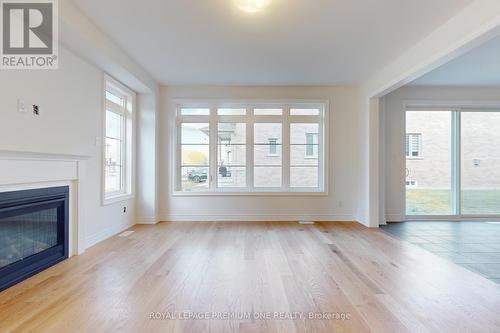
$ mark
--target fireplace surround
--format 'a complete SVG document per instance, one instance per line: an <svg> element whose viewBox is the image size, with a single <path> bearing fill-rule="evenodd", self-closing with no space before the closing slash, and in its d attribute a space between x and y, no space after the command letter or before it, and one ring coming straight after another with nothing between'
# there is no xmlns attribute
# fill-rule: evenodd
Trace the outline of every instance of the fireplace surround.
<svg viewBox="0 0 500 333"><path fill-rule="evenodd" d="M0 193L0 292L21 281L68 258L69 254L69 186L62 186Z"/></svg>

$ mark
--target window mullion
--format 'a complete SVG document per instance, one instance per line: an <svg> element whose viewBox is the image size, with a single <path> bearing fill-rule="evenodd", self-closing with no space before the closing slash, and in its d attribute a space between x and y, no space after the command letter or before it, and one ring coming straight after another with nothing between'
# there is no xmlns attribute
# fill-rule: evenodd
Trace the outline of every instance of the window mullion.
<svg viewBox="0 0 500 333"><path fill-rule="evenodd" d="M461 215L461 168L460 157L461 151L460 142L461 122L460 124L461 117L461 113L458 111L452 111L452 147L451 151L452 171L452 208L454 215Z"/></svg>
<svg viewBox="0 0 500 333"><path fill-rule="evenodd" d="M126 117L122 116L121 121L121 139L120 146L121 154L120 158L121 168L120 166L121 174L121 192L125 192L126 188L127 188L125 172L124 173L127 162L126 164L127 159L127 134Z"/></svg>
<svg viewBox="0 0 500 333"><path fill-rule="evenodd" d="M252 108L246 111L249 113L247 122L246 127L247 136L246 141L247 145L246 158L246 172L247 187L249 191L254 191L254 109Z"/></svg>
<svg viewBox="0 0 500 333"><path fill-rule="evenodd" d="M127 113L127 109L123 106L118 105L110 101L106 100L106 109L111 112L113 112L121 116L126 116L128 112Z"/></svg>
<svg viewBox="0 0 500 333"><path fill-rule="evenodd" d="M176 126L176 149L175 153L176 167L176 172L174 173L176 188L178 191L182 190L182 135L182 121L179 119L177 119Z"/></svg>
<svg viewBox="0 0 500 333"><path fill-rule="evenodd" d="M285 191L288 191L290 188L290 115L289 117L290 110L289 106L286 106L283 111L284 113L283 117L282 132L282 186Z"/></svg>
<svg viewBox="0 0 500 333"><path fill-rule="evenodd" d="M217 182L218 172L217 174L218 166L218 158L217 154L218 144L218 129L217 112L217 108L212 107L210 112L209 133L210 140L209 147L209 151L210 155L209 160L209 187L210 191L217 191Z"/></svg>
<svg viewBox="0 0 500 333"><path fill-rule="evenodd" d="M322 191L326 191L328 184L326 183L328 180L326 174L326 168L328 161L326 161L325 156L329 156L327 150L329 146L326 141L327 140L325 128L326 129L328 125L327 120L329 119L324 115L323 121L320 122L318 127L319 131L317 140L318 144L318 188ZM313 155L314 153L314 145L313 147Z"/></svg>

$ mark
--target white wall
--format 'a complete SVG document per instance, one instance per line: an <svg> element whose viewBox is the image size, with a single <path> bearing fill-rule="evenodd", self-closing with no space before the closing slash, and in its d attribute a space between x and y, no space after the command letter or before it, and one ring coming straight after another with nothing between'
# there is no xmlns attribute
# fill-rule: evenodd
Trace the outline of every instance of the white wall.
<svg viewBox="0 0 500 333"><path fill-rule="evenodd" d="M137 102L138 109L137 124L137 148L136 152L137 160L137 180L136 213L137 217L136 222L142 224L155 224L158 220L158 198L157 194L158 168L158 129L157 131L158 121L159 91L152 94L139 94Z"/></svg>
<svg viewBox="0 0 500 333"><path fill-rule="evenodd" d="M109 236L132 224L134 220L134 199L108 206L101 206L101 149L100 142L96 142L96 138L100 138L102 131L102 110L103 72L95 66L89 64L61 46L60 51L60 70L2 71L0 75L0 150L35 152L59 154L86 155L91 156L87 163L87 183L85 204L86 218L86 238L88 243L92 244ZM29 113L23 114L17 112L18 98L22 98L29 104L39 104L41 108L41 115L37 117ZM128 208L126 215L122 212L124 205Z"/></svg>
<svg viewBox="0 0 500 333"><path fill-rule="evenodd" d="M243 220L288 220L305 219L328 220L355 220L358 201L358 187L356 171L358 167L358 152L356 148L358 144L358 89L349 87L222 87L218 86L202 87L178 86L174 87L163 87L161 91L160 140L160 201L161 219L166 220L208 220L212 219ZM176 197L171 194L172 188L170 164L169 158L171 149L170 134L174 127L175 111L174 100L179 98L224 99L324 99L330 100L330 164L329 187L330 191L328 196L235 196L213 197L208 196L192 197Z"/></svg>
<svg viewBox="0 0 500 333"><path fill-rule="evenodd" d="M136 61L128 56L108 35L104 33L70 1L59 1L59 22L60 42L73 52L113 77L133 90L138 94L137 102L138 106L137 123L137 181L136 188L137 192L136 199L137 214L136 223L157 223L158 207L158 195L157 191L158 177L158 132L159 86L153 76L142 68Z"/></svg>
<svg viewBox="0 0 500 333"><path fill-rule="evenodd" d="M404 219L405 211L405 166L406 164L404 142L405 126L404 107L405 101L415 101L446 104L467 104L486 103L496 101L500 101L500 87L430 87L408 86L399 89L389 94L385 98L386 107L383 112L385 121L383 128L385 128L385 137L383 141L385 144L385 186L386 216L388 221L400 221Z"/></svg>

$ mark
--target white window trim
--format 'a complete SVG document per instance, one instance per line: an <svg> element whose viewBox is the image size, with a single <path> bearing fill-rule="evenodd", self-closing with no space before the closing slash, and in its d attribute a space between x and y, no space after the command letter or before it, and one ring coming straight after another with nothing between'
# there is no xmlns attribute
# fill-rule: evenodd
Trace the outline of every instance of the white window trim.
<svg viewBox="0 0 500 333"><path fill-rule="evenodd" d="M103 79L102 96L102 130L101 137L102 153L101 157L102 161L102 175L101 179L102 205L108 205L135 198L136 152L136 93L107 74L104 74ZM106 113L107 109L111 109L118 114L125 116L124 132L125 144L125 151L122 158L124 162L122 174L123 190L111 193L106 193L106 158ZM118 95L124 95L126 98L126 110L111 102L106 99L106 90L114 91Z"/></svg>
<svg viewBox="0 0 500 333"><path fill-rule="evenodd" d="M329 196L329 175L330 171L329 166L329 133L330 123L329 118L329 100L225 100L211 99L207 100L178 99L174 101L175 111L175 119L171 139L172 144L171 155L172 166L171 179L171 196L178 196L309 196ZM204 191L186 192L181 190L181 182L180 139L181 135L180 126L182 122L209 123L211 128L211 141L216 139L217 122L243 122L247 124L247 187L241 188L217 188L217 164L216 160L217 152L211 151L217 149L217 144L212 144L210 148L209 189ZM269 123L278 122L282 123L283 147L287 147L282 154L282 187L270 188L253 188L253 131L249 130L257 122ZM315 188L292 188L288 186L290 169L289 152L289 128L291 123L319 123L318 142L319 146L317 159L323 162L319 164L319 186ZM290 116L291 108L320 108L320 115L300 116ZM247 115L226 116L217 114L217 108L247 108ZM210 108L210 115L181 115L180 108ZM262 109L283 108L283 115L253 115L253 109Z"/></svg>

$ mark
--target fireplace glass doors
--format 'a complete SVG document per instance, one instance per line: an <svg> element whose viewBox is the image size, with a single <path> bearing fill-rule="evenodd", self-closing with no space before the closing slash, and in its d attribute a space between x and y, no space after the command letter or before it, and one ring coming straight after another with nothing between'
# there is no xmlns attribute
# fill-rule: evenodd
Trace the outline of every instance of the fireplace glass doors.
<svg viewBox="0 0 500 333"><path fill-rule="evenodd" d="M0 193L0 291L33 275L61 261L68 257L68 209L69 187L56 187L50 188Z"/></svg>

